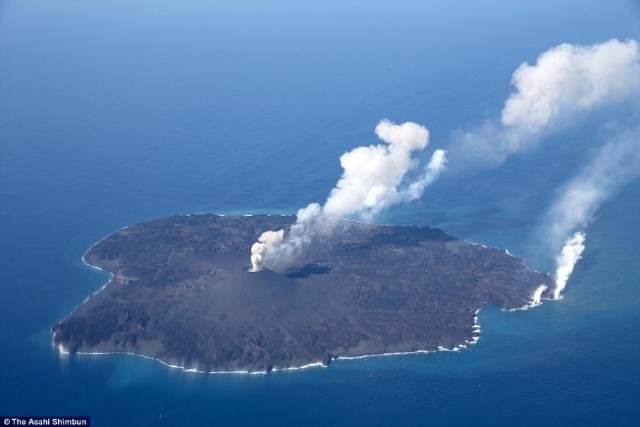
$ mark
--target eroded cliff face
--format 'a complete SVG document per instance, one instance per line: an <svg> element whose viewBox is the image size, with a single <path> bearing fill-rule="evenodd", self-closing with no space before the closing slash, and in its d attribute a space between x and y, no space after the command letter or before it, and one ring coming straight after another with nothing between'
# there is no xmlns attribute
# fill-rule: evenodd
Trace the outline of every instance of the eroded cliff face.
<svg viewBox="0 0 640 427"><path fill-rule="evenodd" d="M249 249L263 231L289 227L296 219L292 216L219 216L208 214L170 217L142 223L117 231L92 247L84 257L87 263L113 273L110 283L53 328L55 344L70 352L128 352L156 358L166 363L204 371L266 371L317 363L328 364L333 358L423 350L452 349L476 340L478 332L474 327L475 313L486 303L510 310L531 304L534 291L545 283L550 289L553 281L547 274L532 271L520 260L501 250L470 244L432 228L378 226L338 220L331 234L316 234L311 249L303 251L285 270L250 272Z"/></svg>

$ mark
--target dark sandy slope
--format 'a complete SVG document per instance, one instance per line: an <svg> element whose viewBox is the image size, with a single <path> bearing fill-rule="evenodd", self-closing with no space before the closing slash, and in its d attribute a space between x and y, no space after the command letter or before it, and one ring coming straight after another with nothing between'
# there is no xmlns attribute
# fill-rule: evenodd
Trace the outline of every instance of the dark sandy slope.
<svg viewBox="0 0 640 427"><path fill-rule="evenodd" d="M530 303L533 291L542 284L552 285L552 279L547 274L535 272L504 251L470 244L430 228L376 226L340 220L330 237L316 238L311 249L296 261L296 267L280 272L265 269L256 273L248 272L250 247L262 232L289 226L296 218L292 216L220 216L208 214L170 217L138 224L113 233L88 250L84 261L114 274L109 284L53 328L54 343L71 352L128 352L154 357L171 364L206 371L266 371L320 362L327 364L335 357L456 347L473 338L474 313L486 303L510 310Z"/></svg>

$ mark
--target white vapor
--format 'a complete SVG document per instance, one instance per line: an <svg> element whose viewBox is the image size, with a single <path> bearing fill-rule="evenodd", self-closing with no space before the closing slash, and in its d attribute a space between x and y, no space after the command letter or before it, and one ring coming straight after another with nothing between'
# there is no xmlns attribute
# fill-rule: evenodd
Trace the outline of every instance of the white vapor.
<svg viewBox="0 0 640 427"><path fill-rule="evenodd" d="M583 232L579 231L565 241L561 253L557 256L556 261L557 268L556 273L556 287L553 294L554 299L559 299L576 264L580 260L585 247L585 235Z"/></svg>
<svg viewBox="0 0 640 427"><path fill-rule="evenodd" d="M383 119L376 127L375 131L377 135L385 144L358 147L340 156L340 163L344 171L336 186L331 192L322 210L322 214L331 217L357 216L365 220L370 220L381 211L392 205L419 198L427 185L435 179L446 163L444 151L438 150L434 153L432 161L428 164L423 176L412 184L414 188L399 188L407 172L417 167L418 162L413 156L414 152L420 151L427 147L430 134L426 128L415 123L409 122L398 125Z"/></svg>
<svg viewBox="0 0 640 427"><path fill-rule="evenodd" d="M504 103L499 122L486 122L473 131L459 134L455 145L450 148L450 159L459 168L471 169L475 166L498 166L512 155L525 152L539 144L550 134L565 127L578 124L591 114L607 108L625 109L625 115L607 123L600 121L615 135L605 145L595 152L590 162L569 183L564 186L547 214L545 236L556 254L556 286L553 297L559 297L584 249L585 229L593 219L599 206L620 187L640 173L640 155L638 117L640 109L640 46L636 40L621 41L613 39L605 42L586 46L567 44L558 45L542 53L533 65L524 62L513 74L511 81L515 89Z"/></svg>
<svg viewBox="0 0 640 427"><path fill-rule="evenodd" d="M565 238L577 228L584 228L592 221L597 209L608 198L622 185L640 175L640 127L623 131L608 141L605 145L595 152L590 162L583 167L581 171L562 188L559 195L549 211L548 218L551 224L548 233L552 239L556 240Z"/></svg>
<svg viewBox="0 0 640 427"><path fill-rule="evenodd" d="M637 104L640 94L640 45L634 39L623 42L613 39L606 42L587 46L567 44L558 45L541 54L534 65L524 63L512 74L512 83L516 90L507 99L502 110L500 124L488 122L473 131L460 133L457 137L457 144L452 149L452 157L455 162L468 167L485 164L499 166L511 155L523 152L540 143L544 136L569 124L574 124L577 118L601 108L630 101Z"/></svg>
<svg viewBox="0 0 640 427"><path fill-rule="evenodd" d="M419 162L414 155L424 150L429 144L429 132L425 127L409 122L398 125L384 119L374 130L383 143L355 148L339 157L343 173L324 205L314 203L299 211L297 222L272 246L262 236L256 249L254 269L264 261L267 265L276 265L284 259L290 259L311 243L315 233L331 232L331 223L325 219L349 217L370 221L385 208L420 198L426 187L436 180L450 162L467 171L479 165L499 166L512 155L525 152L541 143L552 132L577 123L601 110L624 106L629 114L607 124L615 136L595 152L590 162L562 189L548 213L546 236L557 256L555 299L559 297L584 249L585 231L601 204L623 185L640 174L639 120L640 104L640 46L636 40L621 41L613 39L602 43L587 46L567 44L558 45L541 54L533 65L524 62L512 75L514 90L505 102L499 120L485 123L473 131L459 134L447 152L440 150L434 151L429 162L418 172ZM534 302L542 296L541 292L533 296Z"/></svg>
<svg viewBox="0 0 640 427"><path fill-rule="evenodd" d="M374 131L383 144L358 147L344 154L339 158L343 173L336 185L331 191L324 205L313 203L297 212L297 220L284 237L270 246L266 242L262 242L270 232L265 232L252 248L252 264L254 270L260 269L263 262L273 266L277 266L294 257L309 243L315 234L330 232L332 228L331 221L325 218L336 218L355 217L369 222L383 210L395 205L412 201L421 197L426 187L437 179L446 166L447 161L445 150L435 150L430 160L416 179L407 183L407 174L419 167L419 161L413 154L423 151L429 145L429 132L425 127L412 122L396 124L385 119L380 121Z"/></svg>
<svg viewBox="0 0 640 427"><path fill-rule="evenodd" d="M535 306L540 304L541 302L542 295L548 288L546 285L542 284L535 290L532 296L532 301L530 305L531 306Z"/></svg>
<svg viewBox="0 0 640 427"><path fill-rule="evenodd" d="M256 272L260 270L263 257L271 251L283 239L284 233L283 229L276 231L266 231L259 237L258 242L254 243L251 248L251 257L252 271Z"/></svg>
<svg viewBox="0 0 640 427"><path fill-rule="evenodd" d="M501 121L504 126L523 128L532 133L540 131L544 127L569 118L577 113L636 96L640 90L639 44L634 39L624 43L614 39L603 43L587 46L563 44L550 49L539 56L535 66L524 63L513 73L512 82L518 91L509 96L502 111Z"/></svg>
<svg viewBox="0 0 640 427"><path fill-rule="evenodd" d="M640 46L634 39L623 43L615 39L603 43L587 46L564 44L555 47L540 55L535 66L522 64L513 75L512 82L517 89L506 101L501 118L503 129L501 137L507 155L524 150L539 141L538 135L563 126L577 116L612 104L630 101L637 105L640 95ZM589 225L601 204L620 187L640 173L640 131L632 128L621 132L596 152L591 161L564 187L549 212L547 218L547 237L554 246L562 241L562 249L556 257L556 286L553 293L555 300L559 298L585 248L585 228Z"/></svg>
<svg viewBox="0 0 640 427"><path fill-rule="evenodd" d="M562 188L558 197L547 214L547 236L551 242L565 242L561 252L556 259L557 264L555 298L559 297L566 284L575 264L579 260L584 249L585 235L584 230L593 220L598 208L622 186L631 180L640 176L640 127L622 131L608 142L596 152L589 163L571 180Z"/></svg>
<svg viewBox="0 0 640 427"><path fill-rule="evenodd" d="M424 192L425 188L437 180L441 172L444 171L447 163L446 150L439 149L435 150L429 162L426 166L422 175L408 186L402 193L403 201L407 202L415 200L420 198Z"/></svg>

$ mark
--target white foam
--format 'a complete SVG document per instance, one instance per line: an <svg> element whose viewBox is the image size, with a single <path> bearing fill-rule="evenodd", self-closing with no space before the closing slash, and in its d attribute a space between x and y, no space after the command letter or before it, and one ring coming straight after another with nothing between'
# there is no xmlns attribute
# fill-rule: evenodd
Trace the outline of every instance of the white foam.
<svg viewBox="0 0 640 427"><path fill-rule="evenodd" d="M100 271L109 273L110 276L108 281L99 288L99 289L88 296L79 304L66 316L58 323L60 323L68 318L77 310L91 298L93 297L103 290L111 283L114 276L112 272L107 271L97 266L92 265L88 263L85 259L86 254L95 246L108 237L115 233L111 233L101 239L90 247L83 255L81 259L84 264L89 267ZM116 232L129 228L126 226ZM55 338L55 332L52 337Z"/></svg>
<svg viewBox="0 0 640 427"><path fill-rule="evenodd" d="M332 359L332 361L339 360L357 360L378 357L398 356L416 354L427 354L440 351L445 352L457 352L477 343L480 338L480 325L478 319L478 315L480 308L475 313L473 329L473 334L470 340L465 340L465 344L459 344L451 348L446 348L442 346L438 346L436 350L419 350L404 352L393 352L355 356L339 356ZM217 371L207 372L199 370L196 368L188 368L178 365L166 362L158 358L130 352L119 351L109 352L88 352L80 351L75 353L81 355L99 355L122 354L140 357L158 362L167 367L178 369L191 373L228 374L238 374L261 375L269 373L268 371L249 371L245 370L223 371ZM274 368L269 372L275 372L294 371L311 368L321 367L325 368L329 366L319 361L300 366L295 366L284 368ZM67 355L71 354L60 343L57 347L60 352Z"/></svg>
<svg viewBox="0 0 640 427"><path fill-rule="evenodd" d="M79 351L74 353L78 355L100 356L101 355L112 355L119 354L139 357L157 362L167 367L177 369L183 370L184 372L206 374L241 374L256 375L267 374L269 371L252 371L244 370L222 371L215 371L207 372L193 368L186 368L182 366L166 362L158 358L136 353L123 351L103 352L93 352ZM291 371L306 369L316 367L328 367L320 361L307 364L306 365L283 368L273 368L270 372ZM61 343L56 346L60 353L68 356L70 353Z"/></svg>
<svg viewBox="0 0 640 427"><path fill-rule="evenodd" d="M459 239L465 243L470 244L474 246L480 246L486 249L490 249L500 250L509 256L521 260L521 264L529 270L530 270L537 273L542 273L539 271L534 269L527 265L526 259L522 257L511 254L508 249L500 249L496 248L488 247L483 244L477 243L470 241L461 239Z"/></svg>
<svg viewBox="0 0 640 427"><path fill-rule="evenodd" d="M480 338L481 327L478 319L478 315L481 309L477 309L474 314L474 323L472 326L472 335L471 340L465 340L465 344L460 344L451 348L446 348L442 346L438 346L435 350L426 350L422 349L413 351L403 352L394 352L353 356L338 356L331 360L357 360L375 357L398 356L416 354L426 354L440 351L447 352L458 352L470 345L476 344ZM251 371L243 370L206 372L193 368L188 368L166 362L158 358L130 352L119 351L107 352L84 352L80 351L73 354L86 355L99 355L122 354L140 357L158 362L165 366L176 369L180 369L186 372L195 373L226 374L247 374L252 375L267 374L269 371ZM296 366L284 368L273 368L271 372L293 371L317 367L328 367L328 365L319 361L296 367ZM118 230L111 233L101 239L89 248L82 257L83 263L92 268L105 272L102 268L87 263L85 259L86 254L98 244L108 237L130 227L126 226ZM113 277L113 273L107 271L110 275L110 279L99 289L88 297L69 314L63 321L76 311L79 307L108 286L112 281ZM57 347L61 354L69 355L71 353L60 344ZM343 219L343 220L370 225L370 223L349 219ZM483 245L465 241L463 242L479 246L490 249ZM390 225L382 224L375 224L381 226L390 227ZM223 214L215 214L219 216L226 216ZM55 340L55 332L52 339ZM254 216L249 214L243 216Z"/></svg>
<svg viewBox="0 0 640 427"><path fill-rule="evenodd" d="M394 352L375 354L355 356L340 356L333 359L334 360L356 360L375 357L398 356L416 354L425 354L439 352L457 352L463 349L467 348L467 344L472 345L476 344L480 339L480 330L481 328L477 316L481 309L477 309L475 313L473 329L473 334L470 340L465 340L465 344L460 344L451 348L447 348L439 345L435 350L419 350L404 352Z"/></svg>

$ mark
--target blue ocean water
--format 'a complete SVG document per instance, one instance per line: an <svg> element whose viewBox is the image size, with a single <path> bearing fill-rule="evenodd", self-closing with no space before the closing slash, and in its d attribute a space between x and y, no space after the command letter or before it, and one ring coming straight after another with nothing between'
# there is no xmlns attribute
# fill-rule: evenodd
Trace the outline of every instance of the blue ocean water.
<svg viewBox="0 0 640 427"><path fill-rule="evenodd" d="M604 204L587 232L587 248L562 300L523 312L505 313L492 309L481 311L482 337L478 345L461 352L337 361L330 368L249 376L188 374L144 359L123 356L63 357L51 347L50 328L109 278L81 264L83 252L101 237L128 224L177 213L210 212L225 213L292 212L312 201L323 201L340 175L338 156L355 146L376 143L373 129L381 118L422 123L430 129L433 149L447 144L452 133L497 118L510 89L510 75L519 65L560 42L590 44L614 38L640 40L640 9L634 1L510 1L392 2L388 1L310 2L101 1L90 2L25 0L0 3L0 407L0 415L89 415L95 425L462 425L637 425L640 421L640 305L638 252L640 183L631 182ZM553 254L541 253L537 238L539 222L559 186L588 160L588 152L603 141L587 122L551 137L537 150L512 158L502 168L446 175L418 201L383 213L379 222L438 226L453 235L487 245L507 248L539 269L551 270Z"/></svg>

